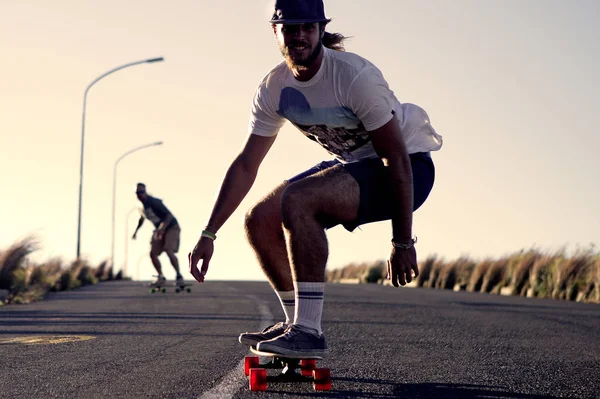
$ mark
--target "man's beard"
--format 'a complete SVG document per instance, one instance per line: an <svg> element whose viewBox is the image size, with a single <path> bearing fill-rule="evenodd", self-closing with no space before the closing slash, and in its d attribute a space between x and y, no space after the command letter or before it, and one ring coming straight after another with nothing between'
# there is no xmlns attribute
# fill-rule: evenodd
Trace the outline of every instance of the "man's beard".
<svg viewBox="0 0 600 399"><path fill-rule="evenodd" d="M322 48L322 44L320 41L317 46L313 50L309 56L305 59L300 61L296 61L292 59L289 53L289 49L284 45L280 43L279 46L281 53L284 57L289 68L296 70L306 70L318 57Z"/></svg>

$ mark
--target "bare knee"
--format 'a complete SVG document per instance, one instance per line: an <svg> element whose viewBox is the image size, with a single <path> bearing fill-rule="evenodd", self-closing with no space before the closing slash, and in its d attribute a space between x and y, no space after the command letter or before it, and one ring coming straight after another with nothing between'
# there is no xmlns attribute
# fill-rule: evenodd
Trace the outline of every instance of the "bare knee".
<svg viewBox="0 0 600 399"><path fill-rule="evenodd" d="M277 197L262 201L253 206L245 215L244 225L247 235L251 238L274 232L281 231L281 216L280 205Z"/></svg>
<svg viewBox="0 0 600 399"><path fill-rule="evenodd" d="M302 189L294 185L291 185L283 192L281 202L281 215L283 226L288 229L292 228L295 222L307 216L314 216L315 213L311 202Z"/></svg>
<svg viewBox="0 0 600 399"><path fill-rule="evenodd" d="M251 240L261 234L261 231L265 229L265 223L269 213L267 207L264 203L259 203L254 206L247 212L245 216L244 223L245 230L248 236Z"/></svg>
<svg viewBox="0 0 600 399"><path fill-rule="evenodd" d="M256 204L246 212L244 219L244 226L245 230L249 236L252 236L256 230L259 223L260 215L261 211L260 208L261 208L260 204Z"/></svg>

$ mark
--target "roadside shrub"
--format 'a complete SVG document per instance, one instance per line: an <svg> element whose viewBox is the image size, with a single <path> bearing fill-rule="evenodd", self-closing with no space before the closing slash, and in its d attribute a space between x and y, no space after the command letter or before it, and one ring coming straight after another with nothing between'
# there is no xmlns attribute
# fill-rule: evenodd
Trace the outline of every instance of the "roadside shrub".
<svg viewBox="0 0 600 399"><path fill-rule="evenodd" d="M476 265L474 262L465 255L463 255L457 259L444 265L441 265L439 269L440 271L436 288L449 289L455 289L455 287L461 290L465 290L467 287L471 276Z"/></svg>
<svg viewBox="0 0 600 399"><path fill-rule="evenodd" d="M457 277L456 286L461 290L467 290L468 285L471 277L477 264L476 262L466 256L462 256L459 260L456 268L457 272Z"/></svg>
<svg viewBox="0 0 600 399"><path fill-rule="evenodd" d="M437 280L433 283L433 287L437 289L452 289L456 283L457 277L456 266L456 262L441 263L437 269Z"/></svg>
<svg viewBox="0 0 600 399"><path fill-rule="evenodd" d="M60 277L63 268L62 264L62 260L58 258L53 258L45 263L37 265L33 265L29 285L39 285L46 288L51 289L53 288Z"/></svg>
<svg viewBox="0 0 600 399"><path fill-rule="evenodd" d="M476 264L470 277L469 282L467 286L467 291L472 292L480 292L483 285L484 278L493 261L488 258Z"/></svg>
<svg viewBox="0 0 600 399"><path fill-rule="evenodd" d="M447 262L434 255L429 255L419 266L420 275L416 280L416 286L422 288L465 290L472 292L519 295L524 296L600 303L600 255L593 245L586 249L577 251L571 256L567 256L564 249L554 252L544 253L536 249L523 250L495 259L487 257L477 262L465 254L455 260ZM339 281L344 279L355 280L365 283L378 283L387 276L387 261L378 261L373 263L349 264L348 266L327 272L327 281ZM511 289L505 290L505 286Z"/></svg>
<svg viewBox="0 0 600 399"><path fill-rule="evenodd" d="M58 290L60 291L71 290L80 287L81 283L76 277L72 270L67 269L62 272L59 281Z"/></svg>
<svg viewBox="0 0 600 399"><path fill-rule="evenodd" d="M433 267L437 260L437 255L429 255L419 266L419 275L417 279L417 287L424 287L428 283Z"/></svg>
<svg viewBox="0 0 600 399"><path fill-rule="evenodd" d="M24 266L27 256L36 250L38 246L37 241L32 237L27 237L12 245L10 248L0 253L0 289L12 291L14 283L18 287L23 283L22 279L26 277L22 273L18 273L18 276L21 280L17 282L14 281L15 277L14 273L20 268Z"/></svg>
<svg viewBox="0 0 600 399"><path fill-rule="evenodd" d="M510 284L513 289L513 294L525 296L528 288L530 287L529 278L535 263L542 255L538 252L534 250L531 250L518 257L515 268L512 273Z"/></svg>
<svg viewBox="0 0 600 399"><path fill-rule="evenodd" d="M586 282L591 280L593 275L593 268L595 260L594 254L588 250L579 250L571 257L563 259L557 272L555 278L555 284L552 297L556 299L562 299L575 300L578 293L584 289Z"/></svg>
<svg viewBox="0 0 600 399"><path fill-rule="evenodd" d="M529 280L531 285L528 296L547 298L551 297L553 291L554 285L553 275L555 274L563 255L557 254L551 254L549 255L545 255L540 257L535 261L531 271Z"/></svg>
<svg viewBox="0 0 600 399"><path fill-rule="evenodd" d="M509 260L508 258L502 258L490 262L489 266L486 270L483 279L480 291L484 293L499 293L499 291L502 286L506 276L507 275Z"/></svg>

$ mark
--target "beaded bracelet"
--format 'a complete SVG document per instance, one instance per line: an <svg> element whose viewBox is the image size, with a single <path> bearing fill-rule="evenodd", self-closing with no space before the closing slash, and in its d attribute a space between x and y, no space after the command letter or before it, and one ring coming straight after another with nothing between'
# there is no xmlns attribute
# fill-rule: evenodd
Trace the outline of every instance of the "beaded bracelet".
<svg viewBox="0 0 600 399"><path fill-rule="evenodd" d="M410 249L414 247L414 245L417 241L417 237L413 238L415 239L411 239L409 243L395 243L393 239L391 240L392 244L395 248L406 249Z"/></svg>
<svg viewBox="0 0 600 399"><path fill-rule="evenodd" d="M207 230L202 230L201 235L203 237L209 238L213 240L216 240L217 237L216 234L213 233Z"/></svg>

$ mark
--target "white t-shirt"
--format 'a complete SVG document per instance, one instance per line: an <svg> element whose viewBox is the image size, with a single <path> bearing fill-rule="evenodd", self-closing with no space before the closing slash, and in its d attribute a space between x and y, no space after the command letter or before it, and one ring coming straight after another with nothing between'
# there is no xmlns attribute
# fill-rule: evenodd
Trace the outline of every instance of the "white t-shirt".
<svg viewBox="0 0 600 399"><path fill-rule="evenodd" d="M390 89L380 70L367 60L353 53L336 51L324 47L324 56L320 69L311 80L304 82L296 80L284 61L273 68L261 81L254 96L248 133L271 137L276 135L287 119L310 139L315 141L343 163L376 157L368 132L384 126L395 114L399 121L401 131L409 154L414 153L440 150L443 138L432 128L427 113L421 108L413 104L401 104Z"/></svg>

